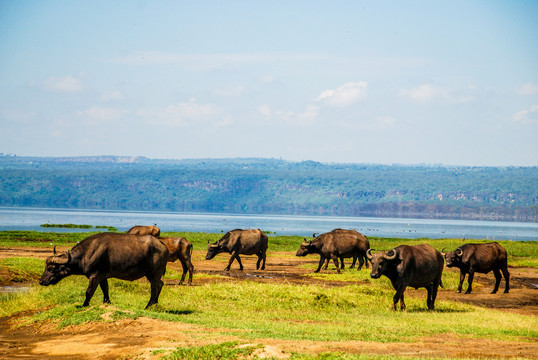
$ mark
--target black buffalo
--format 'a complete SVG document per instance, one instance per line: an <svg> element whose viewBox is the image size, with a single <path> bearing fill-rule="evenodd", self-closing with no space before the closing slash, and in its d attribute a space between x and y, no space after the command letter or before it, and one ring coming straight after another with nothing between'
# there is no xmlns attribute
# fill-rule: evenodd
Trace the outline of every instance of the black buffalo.
<svg viewBox="0 0 538 360"><path fill-rule="evenodd" d="M353 263L351 267L353 267L357 258L359 259L359 271L365 262L368 267L368 261L366 256L366 252L370 247L369 241L365 236L354 230L335 229L330 232L322 234L309 241L305 240L301 243L300 247L296 253L296 256L305 256L309 254L319 254L320 258L318 267L315 271L316 273L320 271L325 261L333 260L336 266L337 272L340 273L340 267L338 261L340 258L342 270L344 267L343 258L353 257Z"/></svg>
<svg viewBox="0 0 538 360"><path fill-rule="evenodd" d="M496 281L492 294L497 292L502 278L501 271L505 279L505 288L504 293L509 293L509 273L507 267L507 252L502 246L495 242L483 244L466 244L461 246L454 251L450 251L444 254L447 267L456 267L460 269L460 280L457 292L461 293L463 284L466 274L469 274L468 281L468 287L465 293L468 294L472 292L472 284L475 272L480 273L486 273L493 271Z"/></svg>
<svg viewBox="0 0 538 360"><path fill-rule="evenodd" d="M239 255L257 255L258 257L256 269L260 269L260 262L261 264L261 270L265 270L266 254L268 246L268 237L260 229L249 229L247 230L235 229L228 232L219 240L213 244L208 244L208 250L205 259L210 260L220 253L226 252L231 254L228 265L224 270L229 271L232 263L236 258L240 266L240 270L244 270Z"/></svg>
<svg viewBox="0 0 538 360"><path fill-rule="evenodd" d="M127 232L127 234L138 235L151 235L157 237L161 236L160 235L160 229L156 226L147 226L137 225L130 228Z"/></svg>
<svg viewBox="0 0 538 360"><path fill-rule="evenodd" d="M416 288L426 287L428 293L427 300L427 305L428 309L433 310L438 288L442 284L441 280L444 263L442 254L429 245L424 244L415 246L401 245L387 252L381 252L372 254L370 249L367 254L372 264L371 278L378 279L382 274L389 278L396 292L393 298L393 309L397 310L397 304L400 300L400 309L405 311L406 307L404 300L404 290L409 286Z"/></svg>
<svg viewBox="0 0 538 360"><path fill-rule="evenodd" d="M70 275L85 275L89 281L83 306L88 306L97 286L101 287L104 296L103 303L110 303L107 278L115 278L132 281L145 276L151 282L151 297L146 308L158 302L158 298L162 288L163 283L161 279L165 272L169 253L165 245L153 236L147 235L143 236L126 234L100 233L86 238L64 254L58 256L54 249L54 256L47 258L44 272L40 280L40 285L46 286L57 283L62 279Z"/></svg>

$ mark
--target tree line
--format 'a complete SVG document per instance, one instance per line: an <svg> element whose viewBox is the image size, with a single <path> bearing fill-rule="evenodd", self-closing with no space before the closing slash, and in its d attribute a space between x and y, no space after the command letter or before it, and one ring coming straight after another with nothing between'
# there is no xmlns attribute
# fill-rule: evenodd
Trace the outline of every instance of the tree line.
<svg viewBox="0 0 538 360"><path fill-rule="evenodd" d="M325 164L312 161L292 162L276 159L217 159L153 160L141 157L34 158L11 156L0 156L0 206L48 207L158 211L250 213L280 214L438 218L519 221L536 221L538 209L538 167L472 167L428 165Z"/></svg>

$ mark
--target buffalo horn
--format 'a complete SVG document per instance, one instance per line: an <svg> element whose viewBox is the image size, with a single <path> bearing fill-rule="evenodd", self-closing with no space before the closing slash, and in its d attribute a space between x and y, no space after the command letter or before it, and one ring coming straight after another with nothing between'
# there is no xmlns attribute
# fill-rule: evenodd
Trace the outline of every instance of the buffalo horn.
<svg viewBox="0 0 538 360"><path fill-rule="evenodd" d="M50 262L53 264L60 265L65 265L69 263L71 259L71 255L68 249L66 252L66 259L63 259L62 260L61 255L56 255L56 251L53 258Z"/></svg>
<svg viewBox="0 0 538 360"><path fill-rule="evenodd" d="M372 250L375 250L373 249L371 249L371 248L367 250L366 255L369 260L370 260L374 257L373 256L371 253Z"/></svg>
<svg viewBox="0 0 538 360"><path fill-rule="evenodd" d="M318 237L315 235L319 233L313 233L312 237L313 235L313 239L314 238Z"/></svg>
<svg viewBox="0 0 538 360"><path fill-rule="evenodd" d="M457 248L455 252L457 256L462 256L463 254L463 252L461 248Z"/></svg>
<svg viewBox="0 0 538 360"><path fill-rule="evenodd" d="M441 252L442 256L446 256L444 255L446 254L444 250L447 248L445 247L441 249Z"/></svg>
<svg viewBox="0 0 538 360"><path fill-rule="evenodd" d="M56 247L57 246L54 246L53 251L54 256L57 256Z"/></svg>
<svg viewBox="0 0 538 360"><path fill-rule="evenodd" d="M393 250L395 249L388 251L384 256L384 258L388 260L392 260L396 259L397 255L397 253Z"/></svg>

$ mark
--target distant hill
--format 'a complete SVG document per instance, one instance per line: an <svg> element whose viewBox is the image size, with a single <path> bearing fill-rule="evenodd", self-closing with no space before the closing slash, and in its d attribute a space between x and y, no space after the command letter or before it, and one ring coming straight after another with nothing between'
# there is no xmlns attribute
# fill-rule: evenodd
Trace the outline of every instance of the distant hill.
<svg viewBox="0 0 538 360"><path fill-rule="evenodd" d="M493 220L536 222L538 213L538 167L487 167L379 165L371 164L328 164L311 161L293 162L283 160L255 158L170 160L115 156L54 158L0 155L0 206L58 207L65 208L195 212L259 213L272 214L398 217Z"/></svg>

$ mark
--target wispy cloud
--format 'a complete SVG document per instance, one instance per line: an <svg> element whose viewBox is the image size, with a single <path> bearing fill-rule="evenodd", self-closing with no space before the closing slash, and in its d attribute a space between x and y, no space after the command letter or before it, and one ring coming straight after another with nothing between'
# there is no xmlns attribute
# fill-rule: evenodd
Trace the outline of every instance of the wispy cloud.
<svg viewBox="0 0 538 360"><path fill-rule="evenodd" d="M313 105L308 105L303 112L273 110L267 105L263 105L258 108L258 112L262 115L266 118L274 119L275 121L282 122L286 124L291 125L307 126L313 124L317 119L320 110L319 106Z"/></svg>
<svg viewBox="0 0 538 360"><path fill-rule="evenodd" d="M522 110L516 113L512 116L513 121L523 124L527 125L530 124L538 124L538 105L534 105L529 108L531 109L523 110Z"/></svg>
<svg viewBox="0 0 538 360"><path fill-rule="evenodd" d="M46 80L43 85L45 89L50 91L71 93L75 92L79 92L83 90L83 86L81 81L77 78L72 76L65 76L61 77L51 77Z"/></svg>
<svg viewBox="0 0 538 360"><path fill-rule="evenodd" d="M137 111L137 115L151 123L169 126L187 126L202 120L206 120L217 115L219 110L212 104L200 104L195 98L191 98L189 101L180 103L176 105L172 105L162 108L141 109Z"/></svg>
<svg viewBox="0 0 538 360"><path fill-rule="evenodd" d="M111 91L109 92L105 92L100 95L100 99L103 101L107 102L111 101L122 100L124 97L122 93L118 91Z"/></svg>
<svg viewBox="0 0 538 360"><path fill-rule="evenodd" d="M472 91L477 88L473 86L468 86L467 88L460 90L454 90L448 89L435 85L425 83L409 89L404 88L399 91L398 95L401 97L417 103L427 103L440 100L453 103L465 103L473 100Z"/></svg>
<svg viewBox="0 0 538 360"><path fill-rule="evenodd" d="M349 82L335 89L329 89L325 90L317 97L316 101L320 102L329 106L342 107L350 105L356 102L366 96L366 92L368 85L364 80L359 82Z"/></svg>
<svg viewBox="0 0 538 360"><path fill-rule="evenodd" d="M122 117L125 112L124 110L114 108L94 106L85 110L79 111L77 113L78 115L83 116L91 120L101 121L105 121L116 120Z"/></svg>
<svg viewBox="0 0 538 360"><path fill-rule="evenodd" d="M520 95L526 96L531 95L538 94L538 85L531 83L525 83L527 84L524 84L519 88L515 91Z"/></svg>

